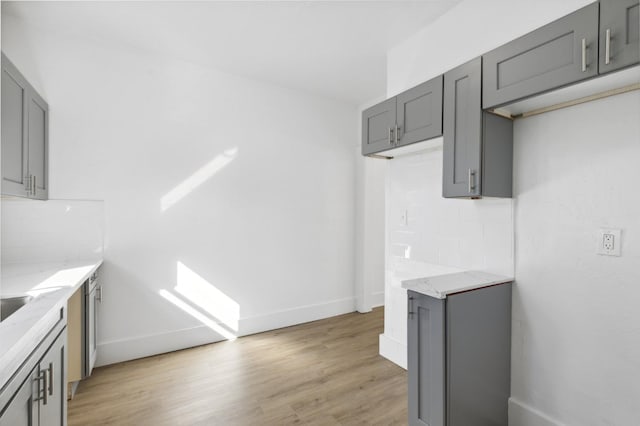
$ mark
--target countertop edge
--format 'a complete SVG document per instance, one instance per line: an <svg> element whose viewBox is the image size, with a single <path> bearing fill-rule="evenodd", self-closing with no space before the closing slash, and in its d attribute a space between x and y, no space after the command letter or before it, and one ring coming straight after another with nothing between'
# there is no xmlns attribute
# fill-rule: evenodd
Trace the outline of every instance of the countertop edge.
<svg viewBox="0 0 640 426"><path fill-rule="evenodd" d="M102 259L86 262L92 266L86 273L81 276L73 286L66 287L37 297L22 308L15 312L10 318L12 322L7 324L0 323L0 342L7 343L9 349L0 354L0 389L4 388L20 368L25 360L31 355L38 345L46 336L59 319L58 311L66 304L68 300L103 263ZM15 327L22 327L28 328L16 339L10 335L15 335ZM37 319L33 319L34 311L38 312ZM12 329L6 327L14 327Z"/></svg>

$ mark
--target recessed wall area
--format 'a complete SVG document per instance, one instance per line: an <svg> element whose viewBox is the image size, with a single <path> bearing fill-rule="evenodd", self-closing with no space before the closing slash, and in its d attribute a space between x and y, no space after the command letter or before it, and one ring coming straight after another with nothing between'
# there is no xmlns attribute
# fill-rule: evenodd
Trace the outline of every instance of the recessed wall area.
<svg viewBox="0 0 640 426"><path fill-rule="evenodd" d="M354 311L355 152L358 116L355 105L220 72L176 58L139 50L126 44L105 39L88 39L33 26L11 16L3 16L2 50L47 99L50 107L50 198L55 199L104 199L105 245L101 279L105 283L99 334L99 365L169 351L226 338L222 331L238 336ZM190 309L204 310L181 291L196 286L205 294L218 294L223 305L238 306L232 315L195 317ZM224 324L232 316L236 330Z"/></svg>

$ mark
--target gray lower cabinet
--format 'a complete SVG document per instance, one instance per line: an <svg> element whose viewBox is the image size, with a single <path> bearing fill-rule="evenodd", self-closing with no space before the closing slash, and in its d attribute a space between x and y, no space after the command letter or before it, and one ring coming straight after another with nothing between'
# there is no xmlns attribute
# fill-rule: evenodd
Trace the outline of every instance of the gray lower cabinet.
<svg viewBox="0 0 640 426"><path fill-rule="evenodd" d="M54 328L52 332L25 363L9 382L0 392L0 426L63 426L67 425L66 370L66 328L61 320Z"/></svg>
<svg viewBox="0 0 640 426"><path fill-rule="evenodd" d="M48 105L4 54L2 54L2 114L1 121L2 177L1 190L4 195L18 196L44 200L48 198Z"/></svg>
<svg viewBox="0 0 640 426"><path fill-rule="evenodd" d="M409 422L410 426L508 426L508 400L510 393L511 284L503 284L450 295L445 299L437 299L412 291L408 291L408 370Z"/></svg>
<svg viewBox="0 0 640 426"><path fill-rule="evenodd" d="M481 86L482 58L477 58L444 74L444 131L443 154L443 197L448 198L512 197L513 132L512 120L482 111L481 100L482 90Z"/></svg>
<svg viewBox="0 0 640 426"><path fill-rule="evenodd" d="M640 2L636 0L600 0L600 39L599 70L601 74L620 69L640 63Z"/></svg>
<svg viewBox="0 0 640 426"><path fill-rule="evenodd" d="M442 136L442 103L443 77L439 76L365 110L362 115L362 155L368 155L407 145L437 137Z"/></svg>
<svg viewBox="0 0 640 426"><path fill-rule="evenodd" d="M537 94L542 93L598 75L598 35L599 3L591 4L483 55L483 108L493 108Z"/></svg>

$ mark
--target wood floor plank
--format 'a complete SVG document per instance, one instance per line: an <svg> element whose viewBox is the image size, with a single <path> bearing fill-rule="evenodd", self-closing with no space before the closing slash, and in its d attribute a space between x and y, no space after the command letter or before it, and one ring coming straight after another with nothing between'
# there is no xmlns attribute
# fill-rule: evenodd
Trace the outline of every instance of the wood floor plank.
<svg viewBox="0 0 640 426"><path fill-rule="evenodd" d="M245 337L229 342L223 342L94 369L93 375L81 383L74 399L69 402L69 426L104 425L214 425L233 426L256 425L307 425L330 426L363 425L402 425L407 423L407 384L406 371L378 355L378 336L383 330L383 308L378 308L367 314L354 313Z"/></svg>

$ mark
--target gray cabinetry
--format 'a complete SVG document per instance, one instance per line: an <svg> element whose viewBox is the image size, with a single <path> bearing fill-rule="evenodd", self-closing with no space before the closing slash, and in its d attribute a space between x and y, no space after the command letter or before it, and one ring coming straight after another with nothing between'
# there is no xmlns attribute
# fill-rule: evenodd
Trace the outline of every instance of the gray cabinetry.
<svg viewBox="0 0 640 426"><path fill-rule="evenodd" d="M40 199L47 199L48 195L48 105L26 80L13 64L2 53L2 133L1 137L2 157L2 194Z"/></svg>
<svg viewBox="0 0 640 426"><path fill-rule="evenodd" d="M365 155L383 151L394 147L394 132L396 121L396 98L391 98L364 111L362 118L362 154Z"/></svg>
<svg viewBox="0 0 640 426"><path fill-rule="evenodd" d="M0 415L0 426L34 426L38 425L38 410L39 406L37 401L35 400L36 396L35 386L38 382L39 378L38 373L38 369L36 366L28 375L25 379L9 404Z"/></svg>
<svg viewBox="0 0 640 426"><path fill-rule="evenodd" d="M509 283L450 295L445 299L437 299L412 291L408 292L408 333L409 425L414 426L499 426L508 424L507 415L510 381L511 287Z"/></svg>
<svg viewBox="0 0 640 426"><path fill-rule="evenodd" d="M442 135L442 103L443 77L440 76L399 94L396 98L397 111L396 116L397 129L395 127L397 146L403 146L437 137Z"/></svg>
<svg viewBox="0 0 640 426"><path fill-rule="evenodd" d="M442 94L443 78L440 76L410 89L396 96L363 111L362 120L362 155L372 154L430 139L442 135Z"/></svg>
<svg viewBox="0 0 640 426"><path fill-rule="evenodd" d="M481 100L481 58L477 58L444 74L444 126L443 161L443 196L448 198L463 197L477 198L482 196L499 197L512 197L512 141L513 137L512 120L482 111Z"/></svg>
<svg viewBox="0 0 640 426"><path fill-rule="evenodd" d="M65 310L61 309L59 319L48 334L25 361L12 377L0 390L0 426L16 426L20 425L39 426L63 426L67 425L66 370L66 347L67 343Z"/></svg>
<svg viewBox="0 0 640 426"><path fill-rule="evenodd" d="M526 97L558 88L598 75L598 35L599 3L594 3L508 43L488 53L483 56L483 109L491 108L506 104Z"/></svg>
<svg viewBox="0 0 640 426"><path fill-rule="evenodd" d="M604 73L620 69L640 62L640 2L636 0L600 0L600 36L599 73Z"/></svg>

